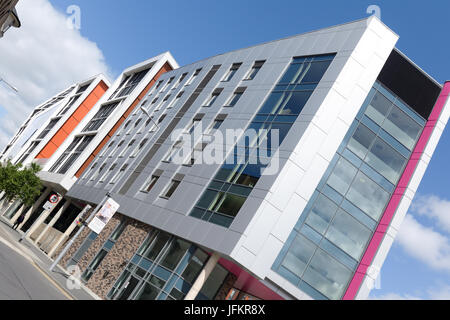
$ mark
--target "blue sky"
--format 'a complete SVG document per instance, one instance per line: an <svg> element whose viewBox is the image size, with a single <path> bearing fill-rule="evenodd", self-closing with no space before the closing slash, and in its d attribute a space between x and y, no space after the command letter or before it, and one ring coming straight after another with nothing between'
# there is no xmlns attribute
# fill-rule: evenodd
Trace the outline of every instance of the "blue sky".
<svg viewBox="0 0 450 320"><path fill-rule="evenodd" d="M367 17L366 9L371 5L378 5L381 10L381 20L401 37L396 46L424 70L441 83L450 78L450 70L448 60L449 42L446 38L447 25L450 2L445 0L421 1L410 0L384 1L347 0L343 1L255 0L236 1L196 0L183 1L105 0L50 0L54 7L64 14L68 6L75 4L81 8L81 35L97 45L103 54L111 74L116 77L121 70L165 51L170 51L181 66L204 58L232 50L313 30ZM450 131L446 130L418 191L422 201L411 213L407 230L418 230L412 227L419 226L430 236L430 251L425 248L423 252L407 246L408 237L421 237L421 234L405 233L402 237L403 241L396 241L381 272L381 288L373 291L372 297L385 298L450 298L450 229L445 223L450 211L450 190L448 186L450 171L446 170L450 153ZM432 249L436 251L435 261L430 262L427 255Z"/></svg>

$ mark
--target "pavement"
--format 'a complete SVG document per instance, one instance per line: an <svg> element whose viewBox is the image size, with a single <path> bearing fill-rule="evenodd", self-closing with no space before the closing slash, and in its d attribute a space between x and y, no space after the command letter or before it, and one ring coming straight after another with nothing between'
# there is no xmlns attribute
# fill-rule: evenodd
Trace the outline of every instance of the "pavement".
<svg viewBox="0 0 450 320"><path fill-rule="evenodd" d="M22 231L17 231L12 229L9 223L0 216L0 300L98 300L99 298L83 285L73 280L67 272L58 266L52 271L49 270L53 262L46 254L25 238L22 242L18 241L23 234Z"/></svg>

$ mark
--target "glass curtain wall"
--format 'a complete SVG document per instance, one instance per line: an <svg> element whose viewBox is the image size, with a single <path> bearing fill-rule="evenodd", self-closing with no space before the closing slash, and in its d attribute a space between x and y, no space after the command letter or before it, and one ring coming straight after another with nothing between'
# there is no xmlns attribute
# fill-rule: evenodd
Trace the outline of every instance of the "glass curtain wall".
<svg viewBox="0 0 450 320"><path fill-rule="evenodd" d="M311 296L318 299L341 299L359 263L389 201L417 141L425 125L426 121L378 82L374 86L335 156L272 268L285 278Z"/></svg>
<svg viewBox="0 0 450 320"><path fill-rule="evenodd" d="M247 132L256 132L256 137L250 139L246 136L242 137L226 161L222 166L191 212L191 216L226 227L230 226L240 209L260 178L262 172L268 165L272 156L281 144L325 73L334 58L335 54L317 56L294 58L284 75L256 115L247 129ZM271 145L273 134L275 139L278 135L278 145L274 146Z"/></svg>

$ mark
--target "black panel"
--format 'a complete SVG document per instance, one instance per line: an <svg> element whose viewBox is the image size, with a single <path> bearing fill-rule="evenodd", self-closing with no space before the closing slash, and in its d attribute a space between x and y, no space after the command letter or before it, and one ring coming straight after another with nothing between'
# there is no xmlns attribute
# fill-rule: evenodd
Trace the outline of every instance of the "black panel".
<svg viewBox="0 0 450 320"><path fill-rule="evenodd" d="M383 68L378 78L378 80L398 96L424 118L428 119L440 93L441 89L438 85L426 76L398 52L395 49L391 54Z"/></svg>

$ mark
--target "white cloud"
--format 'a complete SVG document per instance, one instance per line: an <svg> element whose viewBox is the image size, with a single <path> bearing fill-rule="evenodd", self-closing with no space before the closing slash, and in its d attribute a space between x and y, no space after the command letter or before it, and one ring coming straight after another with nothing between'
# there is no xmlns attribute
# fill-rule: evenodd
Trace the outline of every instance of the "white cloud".
<svg viewBox="0 0 450 320"><path fill-rule="evenodd" d="M450 232L450 200L442 199L437 196L433 195L418 195L413 203L411 207L411 211L419 215L429 217L437 222L436 226L445 231Z"/></svg>
<svg viewBox="0 0 450 320"><path fill-rule="evenodd" d="M0 148L3 148L34 107L72 84L86 79L100 73L108 74L109 72L102 52L95 43L82 36L78 30L68 28L66 21L67 17L52 6L48 0L20 0L17 9L22 25L19 29L11 28L0 41L0 76L6 79L20 91L18 96L2 84L0 86L0 105L7 113L1 112L0 125Z"/></svg>
<svg viewBox="0 0 450 320"><path fill-rule="evenodd" d="M423 299L419 297L406 294L388 293L387 294L383 294L378 296L377 295L373 295L368 298L371 300L421 300Z"/></svg>
<svg viewBox="0 0 450 320"><path fill-rule="evenodd" d="M438 287L433 287L426 290L420 296L416 295L405 294L393 293L387 293L379 295L373 294L368 299L375 300L450 300L450 285L443 285Z"/></svg>
<svg viewBox="0 0 450 320"><path fill-rule="evenodd" d="M415 218L410 215L407 215L403 223L397 236L396 241L409 255L419 260L434 269L444 271L450 271L450 240L444 235L434 230L419 223Z"/></svg>

